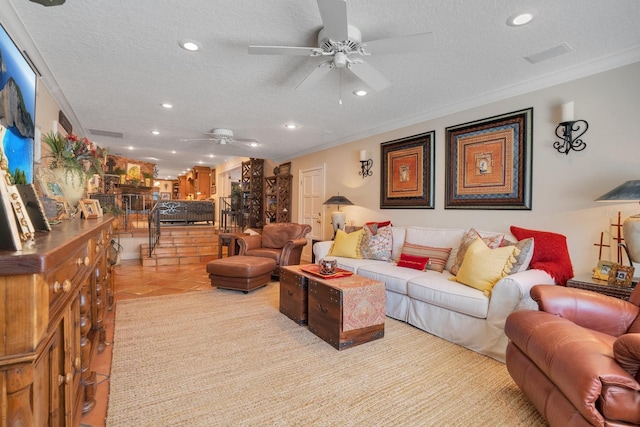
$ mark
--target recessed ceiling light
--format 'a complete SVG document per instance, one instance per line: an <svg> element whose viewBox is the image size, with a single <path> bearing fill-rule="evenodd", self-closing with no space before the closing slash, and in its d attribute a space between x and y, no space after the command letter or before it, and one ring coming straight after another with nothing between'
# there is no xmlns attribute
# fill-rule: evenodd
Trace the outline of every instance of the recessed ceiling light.
<svg viewBox="0 0 640 427"><path fill-rule="evenodd" d="M214 158L215 157L214 154L209 154L210 159L211 158Z"/></svg>
<svg viewBox="0 0 640 427"><path fill-rule="evenodd" d="M515 27L524 25L529 23L533 20L536 15L536 11L530 10L532 11L519 12L512 15L506 21L507 25Z"/></svg>
<svg viewBox="0 0 640 427"><path fill-rule="evenodd" d="M285 125L285 127L288 129L296 129L298 126L297 125L293 123L290 123Z"/></svg>
<svg viewBox="0 0 640 427"><path fill-rule="evenodd" d="M361 97L365 96L369 93L365 90L356 90L352 93L355 95Z"/></svg>
<svg viewBox="0 0 640 427"><path fill-rule="evenodd" d="M173 107L173 105L169 103L162 103L161 106L166 109L172 109Z"/></svg>
<svg viewBox="0 0 640 427"><path fill-rule="evenodd" d="M176 154L176 151L174 150L171 151L172 154Z"/></svg>
<svg viewBox="0 0 640 427"><path fill-rule="evenodd" d="M248 144L250 145L248 146L253 147L257 147L260 145L256 142L252 142Z"/></svg>
<svg viewBox="0 0 640 427"><path fill-rule="evenodd" d="M135 148L133 146L129 146L128 148L129 150L133 150Z"/></svg>
<svg viewBox="0 0 640 427"><path fill-rule="evenodd" d="M180 41L179 44L184 50L195 52L193 51L198 51L201 47L199 43L193 40L186 39Z"/></svg>
<svg viewBox="0 0 640 427"><path fill-rule="evenodd" d="M157 130L153 130L150 132L154 135L158 135L161 133Z"/></svg>

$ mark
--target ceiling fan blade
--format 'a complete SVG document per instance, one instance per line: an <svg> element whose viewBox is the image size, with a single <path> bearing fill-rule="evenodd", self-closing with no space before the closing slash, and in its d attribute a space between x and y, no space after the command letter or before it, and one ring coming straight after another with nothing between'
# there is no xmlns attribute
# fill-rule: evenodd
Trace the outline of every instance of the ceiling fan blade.
<svg viewBox="0 0 640 427"><path fill-rule="evenodd" d="M314 69L296 88L296 90L307 90L318 82L327 74L331 71L332 67L330 62L323 62Z"/></svg>
<svg viewBox="0 0 640 427"><path fill-rule="evenodd" d="M344 41L348 39L348 27L346 1L344 0L317 0L326 36L333 41Z"/></svg>
<svg viewBox="0 0 640 427"><path fill-rule="evenodd" d="M249 46L248 49L249 54L277 55L302 56L312 56L314 49L317 50L317 48L307 47L279 46Z"/></svg>
<svg viewBox="0 0 640 427"><path fill-rule="evenodd" d="M360 62L358 63L353 63L347 68L355 75L374 90L379 91L383 90L392 83L371 66L365 62Z"/></svg>
<svg viewBox="0 0 640 427"><path fill-rule="evenodd" d="M373 54L387 54L410 53L425 53L433 50L435 43L435 37L433 33L429 32L430 33L424 33L394 38L383 39L365 42L365 46L364 50L368 53Z"/></svg>
<svg viewBox="0 0 640 427"><path fill-rule="evenodd" d="M191 139L181 139L180 142L201 141L215 141L215 139L213 138L193 138Z"/></svg>

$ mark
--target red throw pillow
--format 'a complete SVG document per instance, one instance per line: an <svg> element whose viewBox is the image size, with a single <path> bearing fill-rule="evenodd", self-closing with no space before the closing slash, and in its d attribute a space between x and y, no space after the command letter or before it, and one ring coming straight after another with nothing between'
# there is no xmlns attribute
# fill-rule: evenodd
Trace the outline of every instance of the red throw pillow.
<svg viewBox="0 0 640 427"><path fill-rule="evenodd" d="M548 273L555 279L556 283L565 286L568 279L574 276L571 261L566 241L566 236L556 233L520 228L512 225L510 228L512 234L519 240L530 238L534 238L534 250L530 265L530 268L543 270Z"/></svg>
<svg viewBox="0 0 640 427"><path fill-rule="evenodd" d="M406 267L418 270L424 270L426 266L429 261L429 257L423 257L412 255L402 253L399 260L397 265L401 267Z"/></svg>

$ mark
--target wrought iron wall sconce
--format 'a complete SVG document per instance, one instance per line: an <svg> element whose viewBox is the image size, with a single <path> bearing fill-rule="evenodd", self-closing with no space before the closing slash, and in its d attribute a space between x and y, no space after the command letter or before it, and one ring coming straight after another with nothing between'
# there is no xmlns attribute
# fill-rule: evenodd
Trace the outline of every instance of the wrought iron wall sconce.
<svg viewBox="0 0 640 427"><path fill-rule="evenodd" d="M568 155L571 150L576 151L581 151L586 148L586 144L581 138L588 129L588 123L584 120L574 120L574 102L572 101L562 105L562 119L555 131L556 136L562 140L558 141L555 141L553 146L557 151Z"/></svg>
<svg viewBox="0 0 640 427"><path fill-rule="evenodd" d="M367 154L366 150L361 150L360 152L360 156L361 170L358 174L362 176L363 180L366 177L371 176L374 174L371 170L373 163L372 159L367 159Z"/></svg>

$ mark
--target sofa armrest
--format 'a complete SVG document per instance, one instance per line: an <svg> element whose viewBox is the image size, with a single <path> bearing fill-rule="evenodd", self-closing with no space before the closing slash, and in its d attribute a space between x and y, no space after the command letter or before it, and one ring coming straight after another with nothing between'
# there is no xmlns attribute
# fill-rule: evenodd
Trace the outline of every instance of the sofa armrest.
<svg viewBox="0 0 640 427"><path fill-rule="evenodd" d="M500 328L504 328L504 323L506 318L511 312L526 309L537 310L536 303L530 298L530 291L533 286L540 284L547 284L552 285L555 283L553 278L547 273L541 270L531 269L509 275L498 281L492 290L487 318L488 321Z"/></svg>
<svg viewBox="0 0 640 427"><path fill-rule="evenodd" d="M329 252L333 243L333 241L321 241L315 243L312 249L315 256L316 263L319 263L320 260L326 256Z"/></svg>
<svg viewBox="0 0 640 427"><path fill-rule="evenodd" d="M541 285L531 288L531 297L538 305L540 310L565 318L583 327L617 337L625 333L636 318L640 311L638 307L626 301L582 289Z"/></svg>
<svg viewBox="0 0 640 427"><path fill-rule="evenodd" d="M282 252L280 260L280 266L293 265L298 265L300 262L300 260L302 249L308 242L306 238L298 238L286 242L282 249Z"/></svg>
<svg viewBox="0 0 640 427"><path fill-rule="evenodd" d="M239 236L237 239L237 243L239 247L239 251L238 255L244 255L248 250L257 249L262 247L262 239L260 235L251 235L249 236Z"/></svg>

